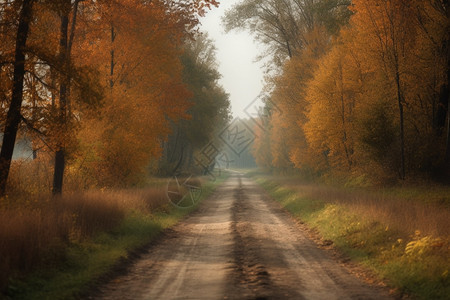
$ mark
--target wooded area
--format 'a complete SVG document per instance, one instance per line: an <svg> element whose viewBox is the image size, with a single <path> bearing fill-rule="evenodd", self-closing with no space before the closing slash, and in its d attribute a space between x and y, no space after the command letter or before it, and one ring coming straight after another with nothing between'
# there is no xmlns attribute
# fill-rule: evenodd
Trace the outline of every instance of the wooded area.
<svg viewBox="0 0 450 300"><path fill-rule="evenodd" d="M70 181L78 188L128 186L138 184L149 174L174 174L182 164L190 164L193 156L213 134L215 129L228 121L229 107L228 96L218 84L219 76L215 59L215 49L208 37L198 32L199 18L218 3L213 0L126 1L66 0L51 1L29 0L0 0L0 124L3 136L0 158L0 193L3 197L9 190L14 189L11 179L8 188L9 173L20 163L37 179L31 184L41 190L52 189L53 194L61 194L64 182ZM21 138L31 139L34 161L11 162L15 143Z"/></svg>
<svg viewBox="0 0 450 300"><path fill-rule="evenodd" d="M450 8L447 0L353 0L271 0L267 1L245 0L229 10L224 20L228 30L247 29L254 33L257 40L265 45L271 59L267 66L266 109L272 112L263 133L254 146L254 154L259 165L271 170L286 172L292 169L300 169L304 174L326 176L362 177L377 183L408 178L449 178L450 156L449 131Z"/></svg>

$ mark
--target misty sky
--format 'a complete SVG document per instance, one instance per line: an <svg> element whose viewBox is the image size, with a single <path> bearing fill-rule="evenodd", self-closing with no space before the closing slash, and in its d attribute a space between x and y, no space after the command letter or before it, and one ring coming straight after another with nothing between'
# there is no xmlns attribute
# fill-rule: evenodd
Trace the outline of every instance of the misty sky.
<svg viewBox="0 0 450 300"><path fill-rule="evenodd" d="M254 62L257 56L261 51L258 48L251 35L246 32L241 31L237 32L235 31L225 34L224 30L221 23L221 18L227 10L240 0L222 0L218 8L215 8L211 11L205 17L201 19L202 25L202 31L207 32L214 41L217 48L217 59L219 63L219 71L222 75L220 82L230 97L233 115L235 117L246 117L243 111L259 94L262 88L263 73L260 67L261 63Z"/></svg>

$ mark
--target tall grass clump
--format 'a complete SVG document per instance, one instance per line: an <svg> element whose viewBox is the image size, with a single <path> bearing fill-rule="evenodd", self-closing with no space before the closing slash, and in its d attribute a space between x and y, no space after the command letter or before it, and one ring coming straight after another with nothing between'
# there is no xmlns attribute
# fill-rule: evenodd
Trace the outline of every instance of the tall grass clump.
<svg viewBox="0 0 450 300"><path fill-rule="evenodd" d="M327 185L303 182L294 178L272 178L264 185L281 185L295 192L300 196L322 202L336 204L345 206L348 210L362 216L367 220L376 221L380 222L407 235L413 235L418 229L422 234L445 237L450 237L450 188L443 186L430 186L427 188L410 187L386 188L381 187L369 189L336 187Z"/></svg>
<svg viewBox="0 0 450 300"><path fill-rule="evenodd" d="M33 204L24 207L4 208L0 210L0 268L0 287L5 288L9 277L25 274L44 263L64 258L64 248L71 243L78 242L89 238L94 234L101 231L110 230L118 225L123 219L126 213L124 204L120 203L119 198L105 197L100 194L87 194L71 195L62 197L33 199Z"/></svg>
<svg viewBox="0 0 450 300"><path fill-rule="evenodd" d="M100 233L114 231L133 211L149 215L168 210L165 187L161 181L147 188L116 190L95 189L76 191L76 186L69 186L63 196L52 197L50 190L50 172L46 167L48 162L36 161L15 161L10 175L8 195L0 200L0 292L7 289L9 280L25 276L31 272L44 266L62 264L66 259L68 247L88 241Z"/></svg>

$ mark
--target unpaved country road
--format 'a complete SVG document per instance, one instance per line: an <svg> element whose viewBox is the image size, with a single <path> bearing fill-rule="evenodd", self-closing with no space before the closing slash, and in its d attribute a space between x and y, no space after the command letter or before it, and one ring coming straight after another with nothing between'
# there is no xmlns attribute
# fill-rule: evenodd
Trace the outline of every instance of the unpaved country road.
<svg viewBox="0 0 450 300"><path fill-rule="evenodd" d="M367 285L352 275L340 264L331 257L329 251L318 248L306 235L290 216L268 197L263 190L250 180L234 172L231 177L207 200L202 203L198 211L167 232L164 237L121 275L99 287L93 298L98 299L318 299L322 300L341 299L390 299L384 289Z"/></svg>

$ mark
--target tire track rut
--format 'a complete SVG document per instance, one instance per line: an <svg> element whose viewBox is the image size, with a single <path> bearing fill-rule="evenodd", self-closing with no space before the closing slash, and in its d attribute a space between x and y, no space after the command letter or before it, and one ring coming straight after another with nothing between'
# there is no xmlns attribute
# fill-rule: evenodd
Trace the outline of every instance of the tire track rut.
<svg viewBox="0 0 450 300"><path fill-rule="evenodd" d="M234 273L231 274L231 281L236 287L242 299L267 299L276 297L281 295L279 288L274 285L270 275L261 259L263 255L260 251L257 240L252 235L252 230L251 226L247 221L249 208L246 204L247 197L242 186L242 182L241 177L238 178L239 186L235 189L234 196L234 202L232 210L232 230L234 243L233 252L235 266L234 267Z"/></svg>

